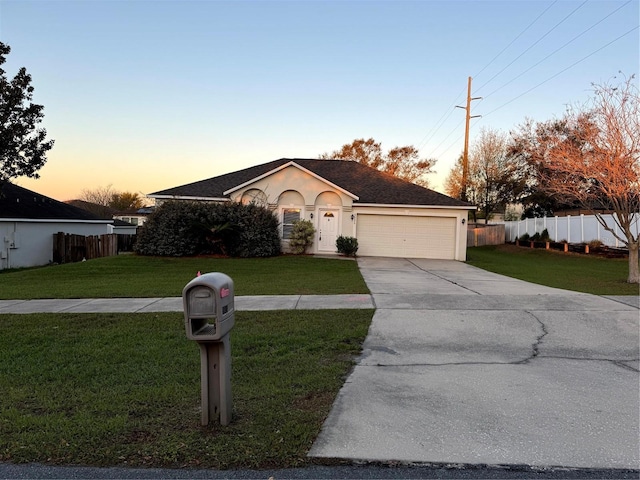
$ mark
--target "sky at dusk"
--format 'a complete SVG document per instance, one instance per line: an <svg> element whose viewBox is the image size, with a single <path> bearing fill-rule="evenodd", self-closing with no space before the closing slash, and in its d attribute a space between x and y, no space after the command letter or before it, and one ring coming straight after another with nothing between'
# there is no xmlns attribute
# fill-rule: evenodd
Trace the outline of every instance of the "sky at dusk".
<svg viewBox="0 0 640 480"><path fill-rule="evenodd" d="M11 79L23 65L33 77L34 102L44 105L44 127L55 143L37 180L20 177L15 183L62 201L77 198L83 190L111 185L114 190L149 193L285 157L316 158L358 138L375 138L386 151L396 146L415 145L422 156L438 159L431 185L437 191L463 149L465 111L454 106L466 104L467 77L473 77L472 96L484 98L472 102L472 115L483 115L471 122L471 144L483 127L509 132L529 117L539 122L561 116L568 106L583 103L593 95L593 84L612 83L639 72L639 0L383 1L242 1L0 0L0 40L12 48L4 68Z"/></svg>

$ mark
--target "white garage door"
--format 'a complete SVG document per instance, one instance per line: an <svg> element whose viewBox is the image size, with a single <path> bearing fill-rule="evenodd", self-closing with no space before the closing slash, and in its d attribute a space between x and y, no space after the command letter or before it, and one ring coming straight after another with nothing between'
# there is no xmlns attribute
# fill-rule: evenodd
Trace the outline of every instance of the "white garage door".
<svg viewBox="0 0 640 480"><path fill-rule="evenodd" d="M358 255L365 256L377 256L417 258L455 259L456 219L451 217L429 217L359 214L357 220Z"/></svg>

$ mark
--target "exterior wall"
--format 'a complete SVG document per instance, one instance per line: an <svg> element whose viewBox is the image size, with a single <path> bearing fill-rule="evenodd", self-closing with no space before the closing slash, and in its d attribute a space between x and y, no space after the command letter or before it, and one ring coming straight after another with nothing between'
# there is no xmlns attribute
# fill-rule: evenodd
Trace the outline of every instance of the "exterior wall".
<svg viewBox="0 0 640 480"><path fill-rule="evenodd" d="M128 226L119 226L110 225L109 224L108 233L112 233L124 235L133 235L137 234L137 228L139 228L134 225Z"/></svg>
<svg viewBox="0 0 640 480"><path fill-rule="evenodd" d="M277 204L282 193L289 190L298 192L303 198L305 205L314 205L317 197L321 192L328 191L336 192L342 200L343 205L351 205L353 201L351 197L318 178L294 166L289 166L269 176L247 185L231 194L231 199L235 201L241 201L243 193L254 188L265 193L267 203L271 205Z"/></svg>
<svg viewBox="0 0 640 480"><path fill-rule="evenodd" d="M11 221L6 219L0 219L0 269L29 267L45 265L53 261L53 234L60 232L83 235L99 235L109 233L109 224L102 222L91 223L86 222L30 220Z"/></svg>
<svg viewBox="0 0 640 480"><path fill-rule="evenodd" d="M308 220L312 222L316 231L314 241L309 253L335 253L335 245L322 249L319 225L323 214L329 211L335 211L337 216L337 235L352 235L344 232L345 227L349 233L352 229L350 216L354 199L346 193L294 166L289 166L269 176L247 185L231 194L232 201L254 201L259 204L266 204L274 213L282 224L285 209L300 209L300 219ZM282 245L284 252L289 250L288 240L283 239Z"/></svg>
<svg viewBox="0 0 640 480"><path fill-rule="evenodd" d="M145 223L147 219L147 215L127 214L121 215L116 215L112 218L121 220L132 224L136 226L141 226Z"/></svg>

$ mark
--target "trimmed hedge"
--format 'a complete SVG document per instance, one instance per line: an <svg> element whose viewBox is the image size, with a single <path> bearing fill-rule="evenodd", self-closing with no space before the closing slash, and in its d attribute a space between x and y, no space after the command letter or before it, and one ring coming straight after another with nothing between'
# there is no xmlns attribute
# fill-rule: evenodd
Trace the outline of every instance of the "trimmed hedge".
<svg viewBox="0 0 640 480"><path fill-rule="evenodd" d="M168 201L159 206L139 230L135 250L139 255L168 256L192 256L202 254L220 254L236 257L266 257L279 255L281 251L278 220L268 209L253 204L245 205L233 202L223 203Z"/></svg>
<svg viewBox="0 0 640 480"><path fill-rule="evenodd" d="M357 253L358 247L358 240L353 237L349 237L341 235L337 237L336 244L337 252L346 256L351 256L355 257Z"/></svg>

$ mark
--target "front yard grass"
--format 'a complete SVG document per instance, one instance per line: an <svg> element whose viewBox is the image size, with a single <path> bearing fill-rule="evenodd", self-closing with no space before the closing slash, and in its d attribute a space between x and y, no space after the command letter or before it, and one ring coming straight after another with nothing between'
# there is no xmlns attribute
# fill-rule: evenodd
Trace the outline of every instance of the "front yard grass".
<svg viewBox="0 0 640 480"><path fill-rule="evenodd" d="M217 271L228 275L234 279L235 295L329 294L369 293L355 261L343 259L329 259L306 256L283 256L268 258L251 258L247 259L200 257L179 258L171 257L148 257L132 255L121 255L113 257L103 258L83 262L4 272L0 271L0 299L70 298L147 297L181 297L183 288L199 271L203 273Z"/></svg>
<svg viewBox="0 0 640 480"><path fill-rule="evenodd" d="M215 423L207 427L200 426L200 364L197 343L186 340L182 314L54 314L0 315L0 461L111 466L230 468L280 468L302 466L311 462L306 456L364 340L374 311L368 310L236 312L236 327L231 331L233 420L226 428Z"/></svg>
<svg viewBox="0 0 640 480"><path fill-rule="evenodd" d="M489 271L534 283L557 288L599 295L640 295L640 286L627 283L628 269L628 260L603 258L592 255L568 254L551 250L524 248L506 244L496 246L476 247L467 249L467 263Z"/></svg>

